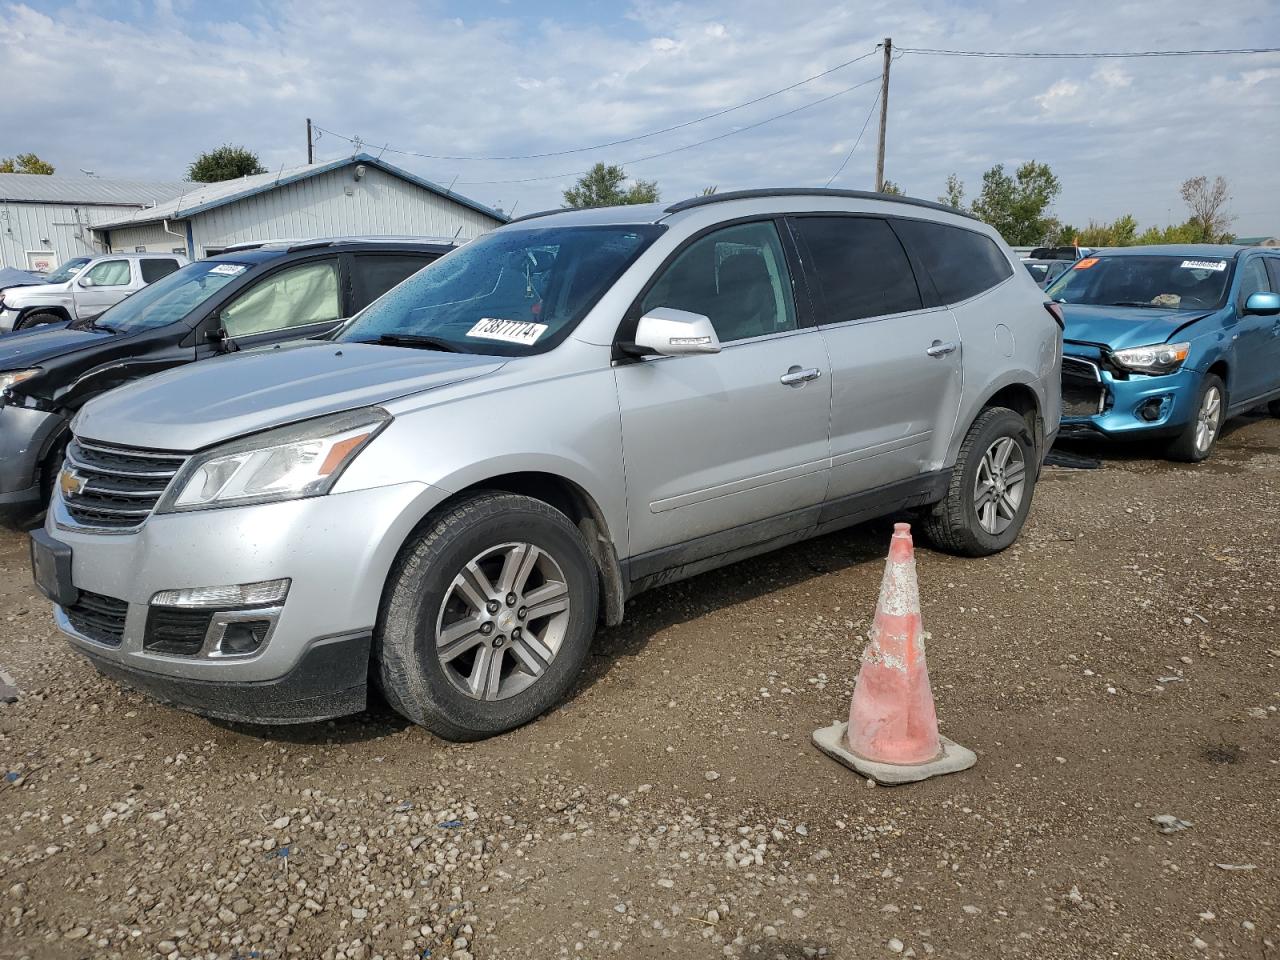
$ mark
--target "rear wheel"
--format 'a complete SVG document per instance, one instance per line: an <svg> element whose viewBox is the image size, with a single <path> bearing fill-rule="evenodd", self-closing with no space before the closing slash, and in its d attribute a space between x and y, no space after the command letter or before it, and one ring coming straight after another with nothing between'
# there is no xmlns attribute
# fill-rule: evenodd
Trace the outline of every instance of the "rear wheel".
<svg viewBox="0 0 1280 960"><path fill-rule="evenodd" d="M61 322L67 318L55 312L47 311L38 311L22 316L15 325L14 331L27 330L44 325Z"/></svg>
<svg viewBox="0 0 1280 960"><path fill-rule="evenodd" d="M923 523L927 536L940 549L965 556L985 556L1004 550L1017 538L1029 511L1038 470L1035 458L1035 447L1026 420L1012 409L993 407L983 411L971 426L961 446L946 497L934 507Z"/></svg>
<svg viewBox="0 0 1280 960"><path fill-rule="evenodd" d="M1225 385L1221 378L1214 374L1206 374L1201 383L1195 416L1183 431L1169 446L1167 454L1171 459L1186 462L1201 462L1209 456L1218 437L1225 419L1227 400Z"/></svg>
<svg viewBox="0 0 1280 960"><path fill-rule="evenodd" d="M557 703L571 687L586 657L597 619L598 583L595 567L579 532L564 515L540 501L509 493L482 494L451 509L409 542L392 572L375 640L378 679L389 704L402 715L448 740L477 740L526 724Z"/></svg>
<svg viewBox="0 0 1280 960"><path fill-rule="evenodd" d="M1268 403L1268 410L1271 416L1276 417L1280 417L1280 399L1273 400Z"/></svg>

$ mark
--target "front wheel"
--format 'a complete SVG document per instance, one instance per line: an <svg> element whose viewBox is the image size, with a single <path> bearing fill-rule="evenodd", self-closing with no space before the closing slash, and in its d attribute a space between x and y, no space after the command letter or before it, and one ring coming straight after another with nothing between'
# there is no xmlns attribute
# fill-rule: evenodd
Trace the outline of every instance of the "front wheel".
<svg viewBox="0 0 1280 960"><path fill-rule="evenodd" d="M946 497L936 505L924 522L925 533L937 547L948 552L975 557L997 553L1012 544L1017 537L1029 512L1038 471L1034 453L1035 447L1026 420L1012 409L993 407L984 410L972 424L961 446Z"/></svg>
<svg viewBox="0 0 1280 960"><path fill-rule="evenodd" d="M30 330L37 327L60 322L67 319L56 312L44 311L39 311L22 316L14 325L14 332Z"/></svg>
<svg viewBox="0 0 1280 960"><path fill-rule="evenodd" d="M1196 408L1196 415L1179 436L1170 444L1167 453L1170 459L1185 462L1199 462L1208 458L1219 435L1225 419L1226 403L1226 391L1224 382L1216 374L1206 374L1201 383Z"/></svg>
<svg viewBox="0 0 1280 960"><path fill-rule="evenodd" d="M1272 417L1280 417L1280 399L1269 401L1268 406L1268 411Z"/></svg>
<svg viewBox="0 0 1280 960"><path fill-rule="evenodd" d="M587 655L597 620L598 584L595 566L580 533L566 516L541 501L506 493L489 493L464 501L439 517L407 545L391 574L375 639L378 681L389 704L399 713L445 739L463 741L487 738L525 724L558 703L575 680Z"/></svg>

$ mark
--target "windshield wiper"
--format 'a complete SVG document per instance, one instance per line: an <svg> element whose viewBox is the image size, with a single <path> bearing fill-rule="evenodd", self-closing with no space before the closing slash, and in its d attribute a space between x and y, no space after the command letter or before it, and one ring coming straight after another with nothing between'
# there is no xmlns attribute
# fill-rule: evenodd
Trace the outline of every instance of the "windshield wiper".
<svg viewBox="0 0 1280 960"><path fill-rule="evenodd" d="M1158 309L1169 309L1169 307L1156 304L1146 301L1120 301L1109 304L1113 306L1140 307Z"/></svg>
<svg viewBox="0 0 1280 960"><path fill-rule="evenodd" d="M459 345L450 341L433 336L410 334L382 334L376 342L381 345L401 346L413 348L437 350L445 352L462 353L468 352Z"/></svg>
<svg viewBox="0 0 1280 960"><path fill-rule="evenodd" d="M113 334L117 334L120 332L117 328L107 325L100 324L92 321L88 325L89 330L105 332Z"/></svg>

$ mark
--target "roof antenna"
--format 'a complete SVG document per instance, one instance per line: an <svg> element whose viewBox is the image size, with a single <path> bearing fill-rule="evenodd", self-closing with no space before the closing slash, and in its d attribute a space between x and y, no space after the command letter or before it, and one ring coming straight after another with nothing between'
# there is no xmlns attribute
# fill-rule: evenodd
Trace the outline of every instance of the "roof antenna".
<svg viewBox="0 0 1280 960"><path fill-rule="evenodd" d="M383 154L385 153L389 146L389 142L383 145L384 146L380 151L376 158L380 160Z"/></svg>
<svg viewBox="0 0 1280 960"><path fill-rule="evenodd" d="M455 174L454 178L446 189L446 193L452 193L452 189L454 185L457 181L459 175Z"/></svg>

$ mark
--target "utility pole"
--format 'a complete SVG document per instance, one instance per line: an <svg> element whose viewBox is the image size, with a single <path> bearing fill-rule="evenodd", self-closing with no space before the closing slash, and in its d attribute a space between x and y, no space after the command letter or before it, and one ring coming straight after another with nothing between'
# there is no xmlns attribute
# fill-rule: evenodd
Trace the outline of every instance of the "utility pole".
<svg viewBox="0 0 1280 960"><path fill-rule="evenodd" d="M312 122L311 118L306 118L307 147L307 161L308 165L314 164L314 148L312 130ZM883 119L882 121L882 137L883 135Z"/></svg>
<svg viewBox="0 0 1280 960"><path fill-rule="evenodd" d="M884 186L884 163L890 69L892 58L892 38L886 37L883 42L883 60L882 83L880 98L879 136L876 172L876 192L882 191Z"/></svg>

